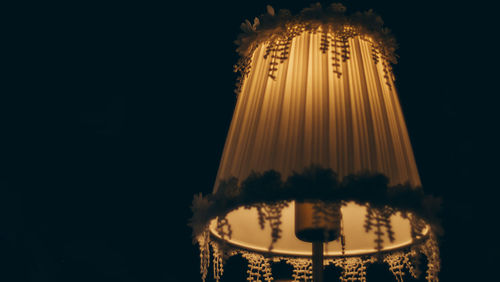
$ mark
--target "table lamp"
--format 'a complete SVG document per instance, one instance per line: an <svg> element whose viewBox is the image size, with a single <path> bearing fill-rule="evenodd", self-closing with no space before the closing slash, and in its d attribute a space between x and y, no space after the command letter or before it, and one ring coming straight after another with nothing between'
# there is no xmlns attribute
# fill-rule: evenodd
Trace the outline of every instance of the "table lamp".
<svg viewBox="0 0 500 282"><path fill-rule="evenodd" d="M206 279L212 254L215 281L221 280L225 258L240 253L248 262L248 281L273 281L272 264L281 260L293 266L293 281L323 281L324 265L332 264L342 269L341 281L366 281L366 265L376 262L385 262L398 281L402 281L405 273L418 277L417 262L422 254L427 258L427 281L438 281L440 263L436 232L440 229L435 216L440 201L424 194L395 86L391 66L395 61L396 42L380 18L371 11L346 15L344 5L333 4L325 9L317 3L295 15L286 10L275 11L268 5L267 12L251 22L247 20L241 26L243 32L236 41L241 58L235 68L240 74L236 92L238 97L212 195L195 195L191 223L195 240L200 248L202 280Z"/></svg>

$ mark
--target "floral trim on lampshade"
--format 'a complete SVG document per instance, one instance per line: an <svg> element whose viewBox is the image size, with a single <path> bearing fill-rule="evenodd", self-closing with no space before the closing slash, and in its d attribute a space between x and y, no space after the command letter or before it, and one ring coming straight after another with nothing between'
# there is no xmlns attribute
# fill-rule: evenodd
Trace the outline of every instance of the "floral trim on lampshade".
<svg viewBox="0 0 500 282"><path fill-rule="evenodd" d="M192 207L193 215L189 224L193 229L193 237L197 238L207 227L210 221L217 217L221 228L226 226L224 234L231 231L225 220L225 215L240 207L256 207L259 213L259 224L263 227L267 220L272 227L277 225L271 221L280 215L281 209L287 206L290 201L310 201L319 200L325 202L346 204L350 201L367 207L366 229L370 229L374 221L386 221L393 213L400 212L403 217L414 216L423 220L439 233L441 229L437 215L440 209L441 203L440 199L430 195L426 195L420 187L412 187L408 185L402 185L388 186L389 179L382 174L365 172L349 175L340 180L333 170L313 165L305 169L300 173L295 172L283 182L280 173L272 170L261 173L254 172L241 182L236 178L230 178L220 182L216 193L204 196L200 194L194 196ZM412 228L421 229L421 224L415 223ZM387 222L386 226L389 233L391 223ZM274 230L273 234L279 235L279 231Z"/></svg>
<svg viewBox="0 0 500 282"><path fill-rule="evenodd" d="M294 38L305 32L322 33L321 53L330 53L334 62L333 72L340 77L341 73L340 68L341 63L350 59L349 39L358 36L370 42L372 47L372 57L375 63L382 63L387 80L393 79L391 65L397 63L397 56L395 52L398 46L389 29L385 27L382 18L370 10L362 13L358 12L351 15L345 15L346 8L342 4L334 3L324 9L319 2L304 9L297 15L292 15L289 10L283 9L276 13L274 9L268 5L266 13L254 18L253 23L246 19L240 26L242 32L235 42L240 58L238 62L234 67L234 71L240 73L235 92L239 94L244 78L249 74L253 53L260 44L267 44L265 58L269 57L272 61L269 71L269 76L273 78L278 66L288 59L291 43Z"/></svg>

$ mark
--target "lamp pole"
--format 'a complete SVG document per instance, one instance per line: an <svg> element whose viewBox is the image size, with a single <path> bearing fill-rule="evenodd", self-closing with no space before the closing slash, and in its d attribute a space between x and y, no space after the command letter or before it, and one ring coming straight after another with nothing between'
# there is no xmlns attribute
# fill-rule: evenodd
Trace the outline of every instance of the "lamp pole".
<svg viewBox="0 0 500 282"><path fill-rule="evenodd" d="M315 241L313 242L312 243L312 258L313 278L313 282L322 282L324 281L323 276L324 258L323 253L323 241Z"/></svg>

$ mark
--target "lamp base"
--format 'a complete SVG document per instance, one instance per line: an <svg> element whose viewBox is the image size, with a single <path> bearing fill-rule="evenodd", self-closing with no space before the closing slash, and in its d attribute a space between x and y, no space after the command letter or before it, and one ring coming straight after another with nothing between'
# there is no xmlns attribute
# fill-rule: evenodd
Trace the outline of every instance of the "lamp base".
<svg viewBox="0 0 500 282"><path fill-rule="evenodd" d="M298 230L297 229L295 233L296 237L302 241L313 243L316 242L327 242L336 240L340 237L340 233L336 230L331 230L320 228L308 228L306 229Z"/></svg>
<svg viewBox="0 0 500 282"><path fill-rule="evenodd" d="M295 202L295 235L299 240L307 242L327 242L337 240L340 236L341 209L339 204L328 204L319 201L315 202Z"/></svg>

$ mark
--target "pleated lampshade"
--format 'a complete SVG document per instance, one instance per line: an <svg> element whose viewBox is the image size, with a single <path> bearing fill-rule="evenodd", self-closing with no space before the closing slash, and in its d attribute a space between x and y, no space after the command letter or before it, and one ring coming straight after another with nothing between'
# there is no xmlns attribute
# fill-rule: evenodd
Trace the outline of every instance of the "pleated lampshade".
<svg viewBox="0 0 500 282"><path fill-rule="evenodd" d="M422 252L428 259L427 280L436 282L439 269L439 254L427 200L422 194L421 183L395 85L390 62L393 58L394 43L386 30L369 24L381 25L381 20L370 12L346 17L343 6L334 3L328 10L316 5L293 17L285 10L277 14L269 6L267 14L251 23L247 21L241 26L246 32L239 39L241 59L237 67L242 74L238 88L238 97L212 195L195 197L193 223L195 237L200 246L202 277L206 278L211 245L214 258L214 276L217 281L222 275L224 257L241 253L249 262L248 281L272 281L272 262L283 260L294 267L293 281L312 280L312 247L306 231L316 230L322 245L323 265L333 264L343 269L342 281L366 280L366 265L378 261L385 261L397 279L402 279L405 269L413 276L417 275L414 262Z"/></svg>

